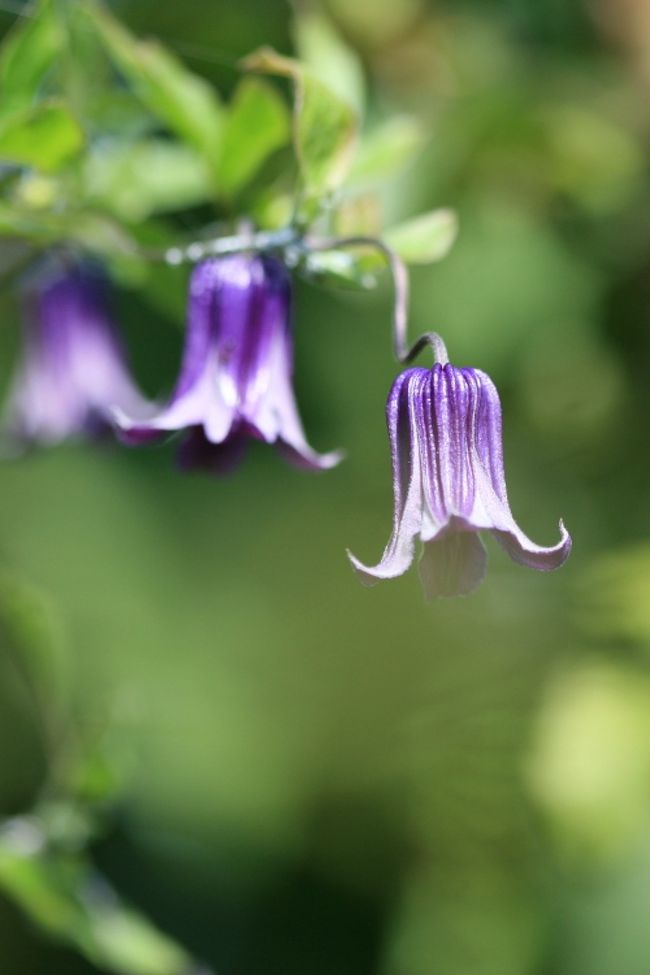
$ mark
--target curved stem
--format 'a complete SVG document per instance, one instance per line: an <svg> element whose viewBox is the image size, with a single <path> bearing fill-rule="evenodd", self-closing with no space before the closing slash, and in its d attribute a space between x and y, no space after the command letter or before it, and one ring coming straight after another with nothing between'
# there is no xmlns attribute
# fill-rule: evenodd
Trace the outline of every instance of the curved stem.
<svg viewBox="0 0 650 975"><path fill-rule="evenodd" d="M393 249L382 241L374 237L360 236L322 240L308 238L305 242L309 250L320 250L341 249L351 247L372 247L384 257L392 276L394 294L393 335L394 353L399 362L409 361L410 355L408 344L407 323L409 296L409 281L408 272L405 265Z"/></svg>
<svg viewBox="0 0 650 975"><path fill-rule="evenodd" d="M392 276L394 292L393 335L394 354L399 362L410 363L426 345L432 348L435 360L443 365L449 362L445 343L437 333L432 332L423 334L412 347L408 344L409 275L405 264L393 249L383 241L374 237L360 236L352 237L323 240L306 239L305 243L309 250L325 250L350 247L372 247L384 257Z"/></svg>
<svg viewBox="0 0 650 975"><path fill-rule="evenodd" d="M423 349L428 346L433 350L434 361L444 366L448 364L449 360L445 342L439 334L435 332L427 332L422 335L411 348L404 362L411 362L419 353Z"/></svg>

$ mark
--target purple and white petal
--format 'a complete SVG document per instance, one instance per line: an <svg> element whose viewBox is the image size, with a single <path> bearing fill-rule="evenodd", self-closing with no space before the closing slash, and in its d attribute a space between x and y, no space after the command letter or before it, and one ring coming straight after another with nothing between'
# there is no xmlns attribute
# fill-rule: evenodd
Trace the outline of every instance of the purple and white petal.
<svg viewBox="0 0 650 975"><path fill-rule="evenodd" d="M492 530L492 534L513 560L525 566L541 571L551 571L561 567L570 555L572 547L572 540L561 519L559 523L560 539L555 545L547 547L541 546L530 540L516 524L513 519L510 530Z"/></svg>
<svg viewBox="0 0 650 975"><path fill-rule="evenodd" d="M138 415L115 411L114 419L123 439L135 444L158 438L166 432L187 430L191 443L182 449L181 463L220 471L223 465L214 458L221 452L204 449L206 442L217 447L246 436L276 444L283 454L297 465L314 471L331 467L341 459L339 452L319 455L307 443L297 411L292 385L293 355L291 336L291 281L285 266L275 258L256 255L236 255L204 262L196 267L190 282L186 345L178 382L167 406L152 413ZM231 456L234 452L224 447L223 454Z"/></svg>
<svg viewBox="0 0 650 975"><path fill-rule="evenodd" d="M146 410L146 403L129 376L123 351L109 313L106 281L93 267L66 265L52 267L33 278L25 293L25 343L22 358L9 394L4 421L5 430L11 438L25 442L34 441L53 444L73 435L95 433L110 426L112 410Z"/></svg>
<svg viewBox="0 0 650 975"><path fill-rule="evenodd" d="M423 369L411 369L400 375L393 384L387 404L387 419L392 459L394 502L393 531L380 562L374 566L367 566L348 551L348 557L364 583L370 586L383 579L393 578L404 573L414 561L416 540L421 531L423 514L422 441L419 435L422 423L421 410L423 389L428 382L428 371Z"/></svg>
<svg viewBox="0 0 650 975"><path fill-rule="evenodd" d="M480 387L480 396L477 415L475 446L473 460L476 476L476 504L472 520L476 527L487 527L513 560L528 567L543 571L550 571L560 567L571 553L572 539L560 520L560 540L553 546L541 546L531 540L521 529L512 515L507 494L503 459L501 407L497 391L489 377L477 370L475 375Z"/></svg>

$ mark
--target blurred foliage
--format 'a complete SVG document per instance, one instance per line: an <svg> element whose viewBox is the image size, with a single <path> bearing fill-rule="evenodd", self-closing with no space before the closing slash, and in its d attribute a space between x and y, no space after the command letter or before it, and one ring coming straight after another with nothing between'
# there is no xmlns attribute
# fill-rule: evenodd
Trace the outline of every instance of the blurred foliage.
<svg viewBox="0 0 650 975"><path fill-rule="evenodd" d="M349 573L343 549L378 555L390 516L390 483L382 410L394 369L389 354L390 296L298 287L296 385L306 425L320 444L346 446L347 464L319 479L302 478L260 447L231 479L185 478L169 470L168 448L139 452L71 445L2 466L0 613L0 937L3 973L190 972L200 956L219 972L414 975L647 975L650 959L646 904L650 890L650 542L647 361L650 354L650 127L647 116L650 28L640 2L540 3L535 0L332 0L324 5L187 0L182 4L47 1L1 15L0 106L2 313L0 372L6 381L15 357L18 270L57 243L102 254L115 279L117 306L139 379L156 394L171 385L178 359L187 271L144 260L142 251L232 230L242 216L274 229L298 214L321 236L383 234L411 261L446 259L432 268L413 267L413 334L431 326L445 334L453 360L487 369L503 392L507 465L513 508L532 536L543 539L561 513L574 536L574 556L562 573L546 578L510 565L495 550L485 586L471 599L425 607L412 577L366 593ZM375 284L381 258L367 250L336 249L309 254L298 270L310 278L355 286ZM290 81L243 72L241 61L253 50L259 66L290 74Z"/></svg>

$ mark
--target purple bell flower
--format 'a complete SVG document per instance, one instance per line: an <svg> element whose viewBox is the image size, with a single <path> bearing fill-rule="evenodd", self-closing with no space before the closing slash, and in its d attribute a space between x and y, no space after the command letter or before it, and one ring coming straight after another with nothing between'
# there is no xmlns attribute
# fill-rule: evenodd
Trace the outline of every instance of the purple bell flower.
<svg viewBox="0 0 650 975"><path fill-rule="evenodd" d="M206 260L197 266L190 280L188 320L184 356L177 385L167 405L157 412L139 414L117 409L113 417L126 443L141 444L172 431L185 431L180 450L180 464L186 469L201 467L220 473L237 464L250 437L276 444L285 457L301 468L316 470L331 467L340 461L341 453L317 454L307 443L296 405L292 386L293 354L291 327L291 284L288 272L279 260L266 256L237 255Z"/></svg>
<svg viewBox="0 0 650 975"><path fill-rule="evenodd" d="M387 422L392 454L394 497L393 531L380 563L370 568L348 553L352 563L365 585L374 585L377 581L401 575L413 564L417 537L424 543L419 572L427 598L465 594L478 587L485 574L487 555L478 533L489 530L515 562L546 572L562 565L571 551L571 538L560 520L560 541L552 547L541 547L530 540L516 524L507 499L503 460L501 407L497 391L489 377L480 370L450 366L441 341L437 341L445 363L437 362L432 369L410 368L396 378L387 401Z"/></svg>
<svg viewBox="0 0 650 975"><path fill-rule="evenodd" d="M6 434L13 443L36 443L53 444L75 435L93 435L110 429L112 409L142 409L145 402L129 377L122 348L108 312L106 281L97 269L86 266L68 266L58 264L39 273L25 290L25 339L23 353L11 386L6 405L3 426Z"/></svg>

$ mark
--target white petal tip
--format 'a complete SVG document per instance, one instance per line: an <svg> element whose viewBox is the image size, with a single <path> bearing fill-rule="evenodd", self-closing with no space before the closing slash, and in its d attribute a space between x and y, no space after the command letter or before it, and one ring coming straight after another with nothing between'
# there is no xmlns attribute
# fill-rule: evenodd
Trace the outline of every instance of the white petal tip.
<svg viewBox="0 0 650 975"><path fill-rule="evenodd" d="M559 521L560 540L553 546L546 547L535 544L514 526L514 530L492 530L493 535L514 561L539 571L548 572L558 569L567 561L572 549L572 539L565 526L563 520Z"/></svg>
<svg viewBox="0 0 650 975"><path fill-rule="evenodd" d="M363 585L369 588L374 586L382 579L373 573L373 570L362 563L356 558L352 552L348 549L346 553L351 564Z"/></svg>

